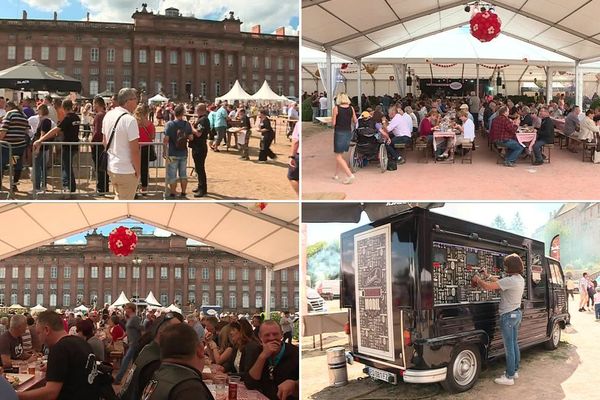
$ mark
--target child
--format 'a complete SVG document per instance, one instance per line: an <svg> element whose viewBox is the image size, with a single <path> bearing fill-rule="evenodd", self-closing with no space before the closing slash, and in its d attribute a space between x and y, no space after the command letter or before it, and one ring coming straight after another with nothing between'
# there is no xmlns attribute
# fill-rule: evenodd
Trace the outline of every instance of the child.
<svg viewBox="0 0 600 400"><path fill-rule="evenodd" d="M596 322L599 322L600 320L600 286L599 286L597 287L596 288L596 292L594 295L595 312Z"/></svg>

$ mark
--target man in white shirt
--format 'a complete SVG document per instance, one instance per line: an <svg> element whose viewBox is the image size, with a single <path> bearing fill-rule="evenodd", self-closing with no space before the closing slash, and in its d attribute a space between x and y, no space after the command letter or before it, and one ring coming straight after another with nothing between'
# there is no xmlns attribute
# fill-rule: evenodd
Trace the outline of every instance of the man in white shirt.
<svg viewBox="0 0 600 400"><path fill-rule="evenodd" d="M47 105L49 113L48 116L54 124L55 126L58 122L58 115L56 110L53 105L53 99L51 95L46 95L43 104Z"/></svg>
<svg viewBox="0 0 600 400"><path fill-rule="evenodd" d="M412 135L413 121L409 114L405 113L402 108L395 105L389 107L388 112L390 119L390 121L386 129L390 138L390 142L387 146L388 154L393 159L403 163L402 157L398 155L394 147L395 144L404 144L409 145L412 141Z"/></svg>
<svg viewBox="0 0 600 400"><path fill-rule="evenodd" d="M327 95L328 94L324 93L319 100L320 110L320 116L322 117L326 117L328 113L327 104Z"/></svg>
<svg viewBox="0 0 600 400"><path fill-rule="evenodd" d="M111 135L115 135L108 150L108 161L107 172L111 179L115 193L115 200L134 200L140 174L139 128L136 119L131 115L138 105L136 89L124 88L118 92L117 99L118 106L109 111L104 118L102 128L104 145L108 145Z"/></svg>

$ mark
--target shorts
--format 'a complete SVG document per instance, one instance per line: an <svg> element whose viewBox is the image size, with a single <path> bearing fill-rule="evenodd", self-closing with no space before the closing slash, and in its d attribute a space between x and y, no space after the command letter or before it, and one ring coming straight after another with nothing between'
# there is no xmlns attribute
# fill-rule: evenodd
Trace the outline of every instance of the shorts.
<svg viewBox="0 0 600 400"><path fill-rule="evenodd" d="M334 153L343 153L348 151L349 149L352 136L352 131L335 131L334 134Z"/></svg>
<svg viewBox="0 0 600 400"><path fill-rule="evenodd" d="M288 166L288 172L287 176L288 180L299 181L299 171L300 167L299 154L296 154L294 159L295 159L296 168L292 168L291 166Z"/></svg>
<svg viewBox="0 0 600 400"><path fill-rule="evenodd" d="M186 170L187 166L187 157L182 157L170 156L171 161L167 165L167 184L171 184L176 183L178 179L177 175L179 176L179 180L183 180L187 179L187 174Z"/></svg>

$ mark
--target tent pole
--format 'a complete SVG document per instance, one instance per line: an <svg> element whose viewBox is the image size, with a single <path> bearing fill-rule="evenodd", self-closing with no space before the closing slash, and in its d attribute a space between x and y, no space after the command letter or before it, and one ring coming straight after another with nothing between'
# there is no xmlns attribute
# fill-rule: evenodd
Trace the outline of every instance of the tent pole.
<svg viewBox="0 0 600 400"><path fill-rule="evenodd" d="M480 87L479 70L479 63L477 63L476 66L476 76L477 74L476 81L476 89L477 97L480 97Z"/></svg>
<svg viewBox="0 0 600 400"><path fill-rule="evenodd" d="M547 66L546 71L546 104L549 104L552 100L552 95L553 91L552 90L553 81L552 68Z"/></svg>
<svg viewBox="0 0 600 400"><path fill-rule="evenodd" d="M265 319L271 319L271 282L273 271L272 267L265 267L265 305L264 309ZM329 95L328 98L329 100Z"/></svg>
<svg viewBox="0 0 600 400"><path fill-rule="evenodd" d="M327 47L326 52L326 77L325 82L327 86L325 89L327 93L327 116L332 115L333 93L332 70L331 53L331 49Z"/></svg>
<svg viewBox="0 0 600 400"><path fill-rule="evenodd" d="M576 61L575 68L575 99L576 105L578 105L583 112L583 75L580 64L580 61Z"/></svg>
<svg viewBox="0 0 600 400"><path fill-rule="evenodd" d="M362 83L361 79L362 71L362 61L360 58L356 60L358 65L357 80L358 94L357 92L358 104L359 114L362 113L362 100L361 102L362 96Z"/></svg>
<svg viewBox="0 0 600 400"><path fill-rule="evenodd" d="M401 80L399 84L401 90L401 94L399 94L403 97L405 97L407 92L406 87L406 64L401 64L400 66L400 70Z"/></svg>

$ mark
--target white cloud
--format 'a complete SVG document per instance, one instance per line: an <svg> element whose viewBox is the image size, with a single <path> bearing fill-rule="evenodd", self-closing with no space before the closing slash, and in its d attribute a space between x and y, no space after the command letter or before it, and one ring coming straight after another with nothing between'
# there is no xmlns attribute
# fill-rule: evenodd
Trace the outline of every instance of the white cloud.
<svg viewBox="0 0 600 400"><path fill-rule="evenodd" d="M193 14L196 18L220 20L227 16L230 10L235 12L235 17L240 19L243 23L241 27L242 31L250 31L253 25L261 25L261 31L267 33L274 32L276 28L283 26L287 27L286 32L297 32L299 27L290 26L290 18L299 16L299 9L297 0L228 0L217 2L200 2L196 0L146 0L149 10L163 14L166 8L173 7L178 8L182 14L186 16ZM141 9L142 0L122 0L118 1L110 0L79 0L84 8L90 12L92 21L132 22L131 16L136 8ZM42 4L42 0L27 0L37 2Z"/></svg>
<svg viewBox="0 0 600 400"><path fill-rule="evenodd" d="M54 242L55 245L75 245L86 244L86 240L82 238L83 239L78 239L73 241L69 241L69 238L63 238L65 239L60 239Z"/></svg>
<svg viewBox="0 0 600 400"><path fill-rule="evenodd" d="M43 0L22 0L23 2L31 7L41 11L55 11L59 12L63 9L69 5L69 0L57 0L53 1Z"/></svg>
<svg viewBox="0 0 600 400"><path fill-rule="evenodd" d="M167 231L160 228L155 228L154 235L154 236L161 237L170 237L172 234L172 232Z"/></svg>

